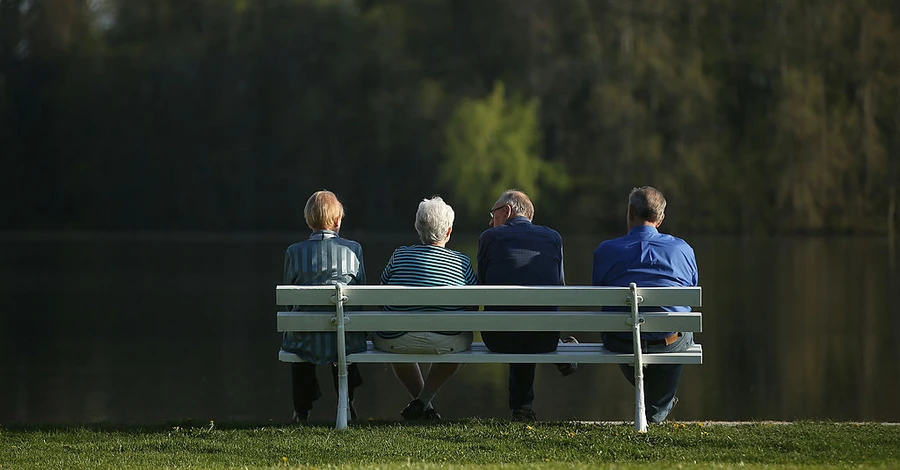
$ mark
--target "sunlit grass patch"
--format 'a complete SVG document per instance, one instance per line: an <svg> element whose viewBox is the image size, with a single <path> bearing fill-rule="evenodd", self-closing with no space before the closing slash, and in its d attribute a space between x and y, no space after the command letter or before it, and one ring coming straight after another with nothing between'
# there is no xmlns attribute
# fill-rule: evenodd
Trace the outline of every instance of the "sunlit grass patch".
<svg viewBox="0 0 900 470"><path fill-rule="evenodd" d="M329 424L297 425L254 425L216 422L137 426L92 425L64 427L9 426L0 428L0 468L279 468L465 468L643 468L676 467L686 468L823 467L900 467L900 427L872 424L800 423L779 426L765 423L725 426L691 422L678 422L652 426L647 434L636 433L630 425L563 422L518 423L492 420L465 420L428 425L375 421L351 425L347 431L337 431Z"/></svg>

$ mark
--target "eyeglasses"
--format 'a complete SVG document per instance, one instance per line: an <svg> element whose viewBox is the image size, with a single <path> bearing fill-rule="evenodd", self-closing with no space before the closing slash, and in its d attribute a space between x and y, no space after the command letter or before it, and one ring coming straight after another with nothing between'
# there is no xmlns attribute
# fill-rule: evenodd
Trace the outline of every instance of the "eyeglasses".
<svg viewBox="0 0 900 470"><path fill-rule="evenodd" d="M489 213L491 219L495 218L494 217L494 212L499 210L504 209L507 207L506 205L502 205L502 206L495 208L491 209Z"/></svg>

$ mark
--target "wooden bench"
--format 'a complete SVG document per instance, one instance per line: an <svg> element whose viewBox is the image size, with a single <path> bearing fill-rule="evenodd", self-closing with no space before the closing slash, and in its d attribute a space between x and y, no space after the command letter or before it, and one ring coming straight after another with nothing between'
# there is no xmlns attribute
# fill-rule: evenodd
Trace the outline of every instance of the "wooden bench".
<svg viewBox="0 0 900 470"><path fill-rule="evenodd" d="M573 332L630 332L638 339L640 332L702 331L701 312L638 311L639 306L644 308L671 305L701 307L701 287L695 287L594 287L570 286L537 287L533 286L478 286L422 287L352 285L339 284L332 286L276 286L277 305L319 307L319 311L277 312L277 328L279 332L306 331L337 333L339 390L336 428L347 428L348 398L347 363L407 363L411 362L496 363L602 363L639 365L635 369L635 430L646 433L642 364L702 364L702 348L698 343L685 352L642 354L638 347L633 355L607 351L601 343L561 344L556 352L535 354L510 354L489 352L482 343L475 342L470 350L451 354L402 354L379 351L369 342L367 351L344 355L345 332L398 331L550 331ZM453 306L457 305L484 306L560 307L561 311L494 311L400 312L379 310L382 305L405 306ZM285 362L304 362L297 355L281 350L278 359ZM628 307L628 312L606 312L599 309L606 306ZM334 306L334 311L321 311L321 306ZM345 311L345 307L352 307L354 311Z"/></svg>

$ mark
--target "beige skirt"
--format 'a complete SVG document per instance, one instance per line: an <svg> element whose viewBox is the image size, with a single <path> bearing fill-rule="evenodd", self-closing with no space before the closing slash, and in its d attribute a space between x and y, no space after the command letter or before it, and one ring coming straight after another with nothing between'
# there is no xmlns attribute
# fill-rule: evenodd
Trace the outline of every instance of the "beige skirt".
<svg viewBox="0 0 900 470"><path fill-rule="evenodd" d="M451 335L447 335L431 332L409 332L396 338L387 339L375 334L372 342L377 349L388 352L411 354L444 354L464 351L470 348L473 341L473 332L467 332Z"/></svg>

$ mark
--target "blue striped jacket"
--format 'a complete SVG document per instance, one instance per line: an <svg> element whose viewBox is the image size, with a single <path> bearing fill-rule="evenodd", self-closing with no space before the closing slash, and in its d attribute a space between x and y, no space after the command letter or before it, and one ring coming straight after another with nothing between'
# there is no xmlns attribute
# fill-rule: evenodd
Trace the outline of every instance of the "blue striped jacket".
<svg viewBox="0 0 900 470"><path fill-rule="evenodd" d="M291 285L324 285L340 283L353 284L366 284L366 279L362 249L359 243L351 240L340 238L337 233L327 230L320 230L312 233L308 240L293 244L285 252L284 283ZM283 335L282 349L296 354L308 362L319 364L331 363L337 361L337 339L335 333L301 332L288 332ZM346 337L346 348L348 354L366 350L366 334L361 332L347 332ZM302 306L292 306L292 311L300 310Z"/></svg>

